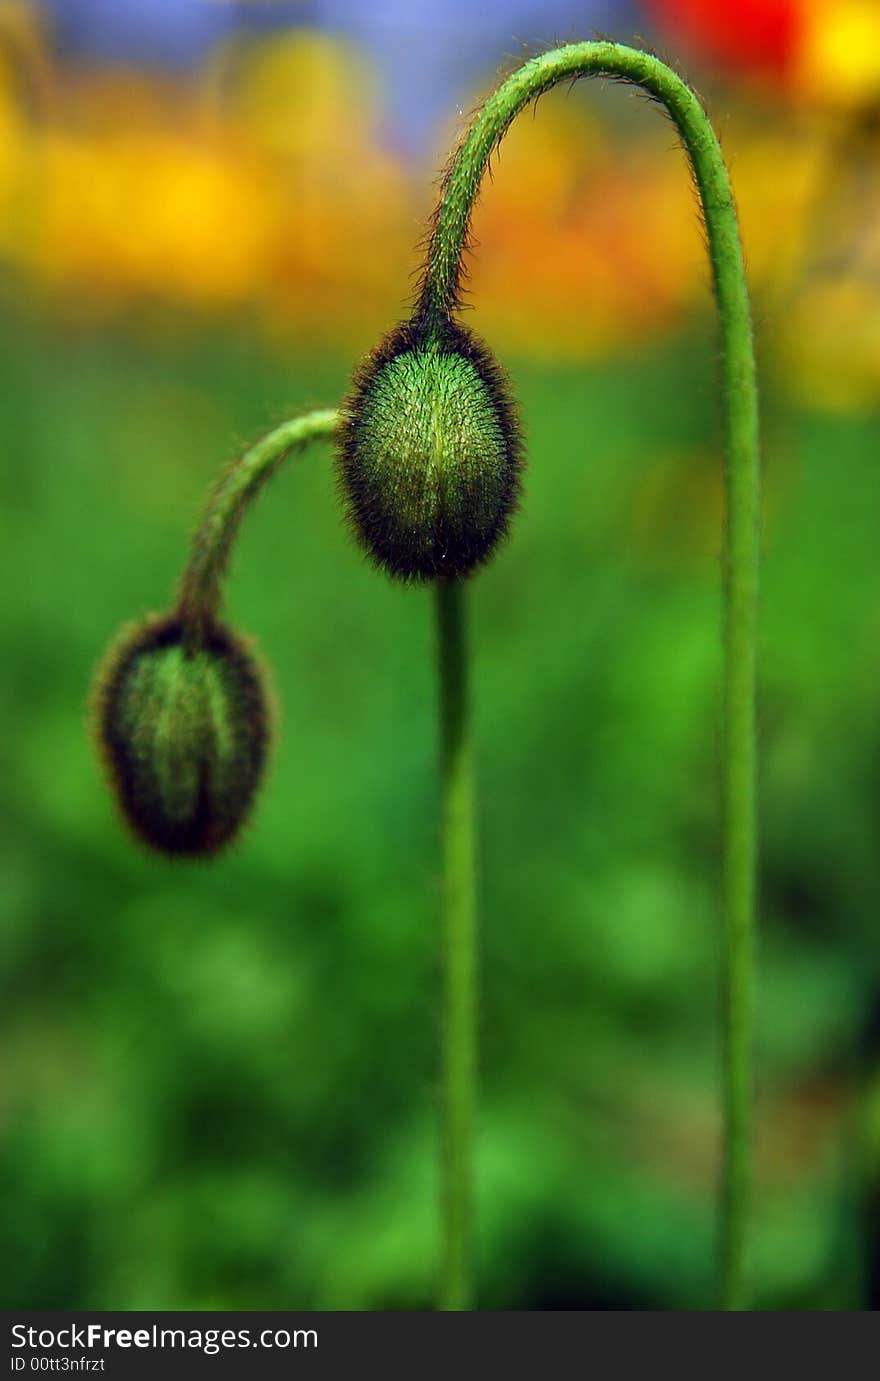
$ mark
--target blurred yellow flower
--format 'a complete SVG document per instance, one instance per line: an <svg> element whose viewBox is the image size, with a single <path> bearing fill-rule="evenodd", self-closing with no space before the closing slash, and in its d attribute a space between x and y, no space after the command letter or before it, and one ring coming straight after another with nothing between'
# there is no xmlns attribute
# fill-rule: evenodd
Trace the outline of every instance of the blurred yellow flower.
<svg viewBox="0 0 880 1381"><path fill-rule="evenodd" d="M805 22L794 82L806 101L850 107L870 104L880 99L880 7L875 0L808 0L805 11Z"/></svg>
<svg viewBox="0 0 880 1381"><path fill-rule="evenodd" d="M52 288L77 287L104 299L133 294L188 300L195 305L227 305L246 301L266 266L275 218L275 193L244 164L220 150L159 132L105 132L86 138L54 132L46 137L44 152L45 184L36 232L26 251L35 272Z"/></svg>

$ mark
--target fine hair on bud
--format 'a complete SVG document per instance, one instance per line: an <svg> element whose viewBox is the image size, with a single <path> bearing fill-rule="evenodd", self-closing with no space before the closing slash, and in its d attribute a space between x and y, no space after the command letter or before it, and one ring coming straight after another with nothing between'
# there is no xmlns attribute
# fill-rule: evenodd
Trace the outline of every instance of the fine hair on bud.
<svg viewBox="0 0 880 1381"><path fill-rule="evenodd" d="M93 704L98 745L122 816L137 838L152 849L169 856L206 856L217 852L236 838L248 814L263 773L269 738L267 699L260 667L240 639L226 627L212 622L191 645L183 621L175 614L149 618L127 630L110 649L97 678Z"/></svg>
<svg viewBox="0 0 880 1381"><path fill-rule="evenodd" d="M337 471L345 509L356 537L376 563L394 577L405 580L462 578L486 561L505 534L519 496L523 448L518 420L505 378L487 348L470 331L448 317L428 327L417 319L396 327L360 365L341 411Z"/></svg>

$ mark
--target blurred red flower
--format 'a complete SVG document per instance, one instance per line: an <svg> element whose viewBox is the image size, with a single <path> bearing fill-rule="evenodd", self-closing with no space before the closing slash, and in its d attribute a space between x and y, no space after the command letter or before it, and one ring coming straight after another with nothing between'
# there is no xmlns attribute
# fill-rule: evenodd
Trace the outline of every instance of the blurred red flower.
<svg viewBox="0 0 880 1381"><path fill-rule="evenodd" d="M803 0L645 0L646 7L662 32L682 41L698 55L727 70L779 77L786 77L793 67L801 42L805 19Z"/></svg>

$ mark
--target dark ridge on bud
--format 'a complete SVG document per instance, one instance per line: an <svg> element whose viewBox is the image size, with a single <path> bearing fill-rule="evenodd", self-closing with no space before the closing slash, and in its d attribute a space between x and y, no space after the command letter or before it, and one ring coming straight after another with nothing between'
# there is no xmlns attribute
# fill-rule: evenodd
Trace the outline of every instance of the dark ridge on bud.
<svg viewBox="0 0 880 1381"><path fill-rule="evenodd" d="M518 501L522 463L522 446L519 424L504 376L486 347L467 329L449 319L430 330L417 319L396 327L360 365L340 414L338 474L346 512L357 537L374 561L394 577L405 580L448 579L465 576L488 559L507 528Z"/></svg>
<svg viewBox="0 0 880 1381"><path fill-rule="evenodd" d="M193 650L184 646L184 625L177 615L153 617L126 631L110 650L97 678L94 703L98 744L123 817L136 836L152 849L171 856L203 856L215 853L235 839L249 811L262 774L269 737L267 703L260 668L238 637L222 625L212 624Z"/></svg>

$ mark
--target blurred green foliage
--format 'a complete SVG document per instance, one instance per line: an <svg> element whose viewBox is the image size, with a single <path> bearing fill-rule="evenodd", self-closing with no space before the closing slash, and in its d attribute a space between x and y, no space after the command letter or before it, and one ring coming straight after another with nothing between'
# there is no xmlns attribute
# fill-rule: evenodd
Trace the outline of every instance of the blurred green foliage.
<svg viewBox="0 0 880 1381"><path fill-rule="evenodd" d="M436 945L435 733L430 592L394 587L367 567L339 522L328 448L318 448L280 474L247 521L229 585L229 621L254 636L272 667L282 712L273 768L246 840L212 865L171 865L143 854L122 832L92 756L83 709L94 663L124 620L167 605L205 487L236 450L294 410L338 400L353 360L272 355L239 330L198 337L162 321L90 335L27 318L8 307L0 372L3 588L2 955L2 1298L8 1308L428 1308L435 1258ZM701 336L592 370L513 366L530 448L526 498L509 546L472 587L483 904L479 1201L481 1308L710 1307L717 1154L718 815L720 470L714 360ZM873 1168L862 1137L880 973L872 934L878 909L880 567L877 561L880 420L793 412L776 398L768 386L762 693L763 821L757 1273L762 1307L840 1309L865 1303L865 1201Z"/></svg>

